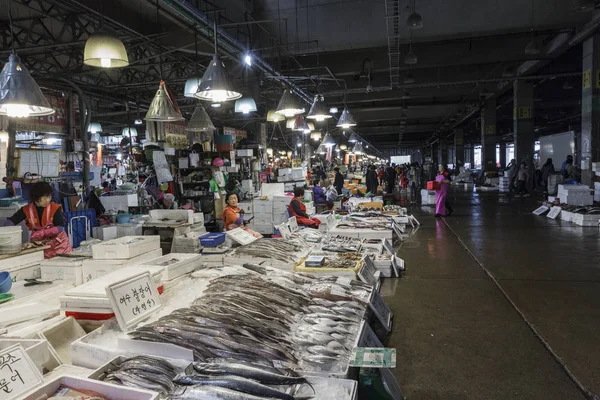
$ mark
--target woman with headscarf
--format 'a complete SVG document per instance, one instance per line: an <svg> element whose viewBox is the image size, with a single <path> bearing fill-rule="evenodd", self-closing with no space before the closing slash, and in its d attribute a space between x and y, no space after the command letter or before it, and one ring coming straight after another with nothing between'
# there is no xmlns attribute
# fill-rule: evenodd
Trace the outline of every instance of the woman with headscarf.
<svg viewBox="0 0 600 400"><path fill-rule="evenodd" d="M450 182L450 176L446 166L447 165L441 164L439 166L439 172L435 179L439 183L439 187L436 190L436 212L435 217L450 216L453 212L453 210L449 203L447 199L447 195L448 189Z"/></svg>

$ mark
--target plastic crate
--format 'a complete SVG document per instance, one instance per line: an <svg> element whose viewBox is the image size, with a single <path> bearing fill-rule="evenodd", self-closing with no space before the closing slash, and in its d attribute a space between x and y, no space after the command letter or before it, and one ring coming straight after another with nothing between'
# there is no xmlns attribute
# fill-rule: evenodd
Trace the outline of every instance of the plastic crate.
<svg viewBox="0 0 600 400"><path fill-rule="evenodd" d="M84 209L86 210L69 211L64 213L66 221L66 226L68 227L72 218L84 216L90 221L90 237L94 227L98 226L96 215L96 211L93 209ZM86 227L84 219L77 219L73 221L72 247L74 248L79 247L80 243L86 240Z"/></svg>
<svg viewBox="0 0 600 400"><path fill-rule="evenodd" d="M201 246L208 247L216 247L224 243L226 238L226 233L222 232L224 233L211 233L204 235L200 237L199 238Z"/></svg>

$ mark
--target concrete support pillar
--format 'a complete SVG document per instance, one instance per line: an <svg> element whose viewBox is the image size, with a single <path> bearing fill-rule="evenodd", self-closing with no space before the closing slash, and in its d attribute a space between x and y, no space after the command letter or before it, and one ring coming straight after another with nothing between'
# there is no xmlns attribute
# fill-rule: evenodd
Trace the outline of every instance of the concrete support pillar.
<svg viewBox="0 0 600 400"><path fill-rule="evenodd" d="M513 112L515 147L515 160L520 164L523 160L528 164L531 178L528 183L527 190L533 191L534 175L535 169L533 160L535 141L533 108L534 102L533 84L531 82L519 81L514 81L514 108Z"/></svg>
<svg viewBox="0 0 600 400"><path fill-rule="evenodd" d="M591 186L594 174L592 171L592 162L600 162L600 34L596 33L583 42L583 54L582 67L583 71L582 80L582 115L581 138L581 152L579 156L574 159L579 162L582 169L581 182Z"/></svg>
<svg viewBox="0 0 600 400"><path fill-rule="evenodd" d="M438 165L447 165L448 163L448 152L447 139L444 137L440 137L439 141L438 142L438 150L437 155Z"/></svg>
<svg viewBox="0 0 600 400"><path fill-rule="evenodd" d="M505 168L507 164L506 153L506 143L504 142L500 142L499 145L499 161L502 168Z"/></svg>
<svg viewBox="0 0 600 400"><path fill-rule="evenodd" d="M464 165L465 161L464 137L464 133L462 129L456 129L454 133L454 144L455 148L453 164L457 170Z"/></svg>
<svg viewBox="0 0 600 400"><path fill-rule="evenodd" d="M482 169L485 171L496 171L496 120L496 99L494 98L486 101L481 112L481 132L482 154Z"/></svg>

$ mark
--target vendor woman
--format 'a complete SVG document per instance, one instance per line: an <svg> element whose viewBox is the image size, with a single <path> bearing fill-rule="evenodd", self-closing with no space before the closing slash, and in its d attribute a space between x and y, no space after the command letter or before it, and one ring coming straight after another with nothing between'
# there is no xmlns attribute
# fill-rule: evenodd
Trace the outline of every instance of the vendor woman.
<svg viewBox="0 0 600 400"><path fill-rule="evenodd" d="M223 221L224 225L226 231L232 230L237 228L241 228L250 233L257 238L261 238L263 236L261 234L251 230L246 225L247 222L244 219L244 211L239 208L238 205L239 199L237 194L233 192L229 192L226 196L225 200L227 205L224 209L222 216Z"/></svg>
<svg viewBox="0 0 600 400"><path fill-rule="evenodd" d="M30 191L31 202L17 211L13 216L7 219L15 225L25 220L26 224L30 231L44 229L53 226L58 228L58 232L64 232L65 220L63 214L61 205L52 202L52 189L49 183L45 182L39 182L32 185Z"/></svg>
<svg viewBox="0 0 600 400"><path fill-rule="evenodd" d="M302 201L304 197L305 190L301 187L294 187L294 197L290 203L289 207L291 215L296 217L297 223L304 226L314 228L318 228L321 222L320 220L315 218L311 218L306 212L306 207Z"/></svg>

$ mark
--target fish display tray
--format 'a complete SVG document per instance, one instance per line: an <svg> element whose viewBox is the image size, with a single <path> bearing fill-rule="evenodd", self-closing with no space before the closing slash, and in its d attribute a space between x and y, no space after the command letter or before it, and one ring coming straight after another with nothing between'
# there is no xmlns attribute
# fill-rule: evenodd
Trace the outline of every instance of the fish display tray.
<svg viewBox="0 0 600 400"><path fill-rule="evenodd" d="M141 263L140 266L158 266L164 268L162 275L163 281L169 281L193 271L201 265L201 257L199 254L181 253L170 253L170 254ZM162 263L168 263L173 260L178 260L174 262L163 266Z"/></svg>
<svg viewBox="0 0 600 400"><path fill-rule="evenodd" d="M93 258L97 260L126 259L130 259L153 250L160 249L160 236L156 235L150 236L127 236L93 245L92 246L92 252Z"/></svg>
<svg viewBox="0 0 600 400"><path fill-rule="evenodd" d="M54 355L59 359L62 364L71 364L71 356L70 352L71 343L81 337L85 336L86 333L82 327L71 317L69 317L43 330L39 333L39 337L48 341L51 346L51 351L55 353Z"/></svg>

